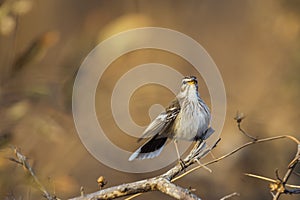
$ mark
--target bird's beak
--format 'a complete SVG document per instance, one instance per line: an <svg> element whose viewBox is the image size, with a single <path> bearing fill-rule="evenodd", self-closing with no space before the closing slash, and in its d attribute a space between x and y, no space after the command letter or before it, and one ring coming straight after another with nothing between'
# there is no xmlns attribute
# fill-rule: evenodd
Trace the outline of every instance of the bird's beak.
<svg viewBox="0 0 300 200"><path fill-rule="evenodd" d="M188 82L189 85L194 85L195 83L195 81L193 80L189 81Z"/></svg>

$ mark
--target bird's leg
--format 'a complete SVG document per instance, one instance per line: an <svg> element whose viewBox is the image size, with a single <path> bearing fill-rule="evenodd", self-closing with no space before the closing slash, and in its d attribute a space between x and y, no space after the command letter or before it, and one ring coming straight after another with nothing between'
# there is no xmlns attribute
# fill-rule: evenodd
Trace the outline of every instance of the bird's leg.
<svg viewBox="0 0 300 200"><path fill-rule="evenodd" d="M180 157L179 149L177 144L178 142L176 138L174 141L176 151L178 158L178 160L182 168L185 169L186 167L184 163L184 162Z"/></svg>
<svg viewBox="0 0 300 200"><path fill-rule="evenodd" d="M182 160L180 158L180 155L177 143L178 143L177 139L175 139L174 142L176 150L177 156L178 156L178 160Z"/></svg>

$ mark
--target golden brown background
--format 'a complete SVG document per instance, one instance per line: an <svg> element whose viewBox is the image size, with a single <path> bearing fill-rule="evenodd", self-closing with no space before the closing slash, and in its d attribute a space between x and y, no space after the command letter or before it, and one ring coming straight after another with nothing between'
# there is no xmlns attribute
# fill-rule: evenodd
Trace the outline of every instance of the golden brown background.
<svg viewBox="0 0 300 200"><path fill-rule="evenodd" d="M240 144L248 141L237 129L233 119L238 109L248 115L243 125L246 130L259 138L284 134L290 134L299 138L300 58L300 4L297 0L265 1L252 0L244 1L233 0L227 1L208 0L200 1L193 0L185 1L144 1L140 0L118 1L91 0L87 1L71 0L32 1L26 0L1 0L0 5L0 105L0 199L15 197L17 199L42 199L41 194L21 168L7 159L12 154L9 145L16 145L28 156L38 176L49 191L64 199L79 195L79 189L82 185L87 193L98 190L96 179L101 175L105 176L108 182L107 187L160 174L168 169L144 174L129 174L116 171L103 165L90 155L79 140L72 117L71 100L73 81L80 64L90 51L101 41L115 33L135 27L154 26L169 28L182 32L199 42L209 53L217 65L223 78L227 94L227 116L220 145L213 151L216 157L221 156ZM283 174L296 149L295 145L285 139L247 148L224 160L210 166L214 173L199 170L177 182L180 186L195 188L195 193L203 199L218 199L233 192L237 192L241 195L232 199L271 199L267 183L244 176L245 171L275 178L276 168ZM110 138L118 145L125 149L133 151L138 145L134 139L124 135L114 122L109 108L112 89L119 77L138 64L156 62L171 66L184 74L192 74L196 72L188 63L173 54L156 50L140 50L123 56L116 60L106 72L99 83L96 101L97 113ZM148 109L154 103L166 105L174 96L163 87L147 85L134 92L130 105L131 113L137 124L144 125L149 124ZM150 192L137 199L170 198L157 192ZM200 81L200 91L204 99L209 103L209 98L206 86ZM299 175L290 180L295 184L300 183ZM299 196L282 196L282 199L299 199ZM209 155L206 160L212 159Z"/></svg>

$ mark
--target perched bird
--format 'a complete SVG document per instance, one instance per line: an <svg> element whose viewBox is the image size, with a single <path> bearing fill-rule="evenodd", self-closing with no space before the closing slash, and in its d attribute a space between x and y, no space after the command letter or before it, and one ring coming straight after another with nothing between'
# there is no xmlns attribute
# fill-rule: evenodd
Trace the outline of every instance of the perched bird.
<svg viewBox="0 0 300 200"><path fill-rule="evenodd" d="M182 83L180 91L170 105L152 121L143 133L141 138L137 141L150 137L151 138L139 148L129 157L129 161L136 159L146 159L155 157L159 155L165 145L168 138L173 139L174 141L178 157L180 160L180 156L177 145L177 140L185 140L190 141L205 140L215 131L210 126L210 122L211 118L209 108L201 98L198 92L198 83L196 77L192 76L187 76L182 79Z"/></svg>

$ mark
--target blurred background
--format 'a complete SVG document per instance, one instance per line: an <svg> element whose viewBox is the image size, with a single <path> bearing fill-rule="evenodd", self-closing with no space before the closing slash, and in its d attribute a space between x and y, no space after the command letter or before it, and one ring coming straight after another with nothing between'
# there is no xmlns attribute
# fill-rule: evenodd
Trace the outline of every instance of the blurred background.
<svg viewBox="0 0 300 200"><path fill-rule="evenodd" d="M80 187L83 186L86 194L99 189L96 181L99 176L104 176L108 182L106 187L134 181L160 174L166 171L169 167L152 173L138 174L123 173L105 166L90 155L80 141L72 117L72 89L77 70L85 57L98 43L118 32L138 27L151 26L165 27L179 31L193 38L207 50L217 65L223 78L227 95L227 116L221 137L222 141L212 154L217 157L250 140L239 133L234 118L238 110L247 114L242 126L253 136L260 138L285 134L289 134L299 138L300 58L300 3L295 0L236 1L197 0L181 1L143 1L139 0L119 1L91 0L87 1L69 0L60 1L20 0L0 0L0 172L0 199L42 199L41 193L36 188L29 176L24 173L23 168L6 159L12 155L9 145L15 145L21 149L35 169L37 175L49 191L64 199L80 195ZM199 170L176 182L183 187L196 189L195 194L204 199L218 199L233 192L237 192L241 195L231 199L271 199L268 183L244 176L243 173L253 173L274 178L276 168L282 176L296 151L296 145L287 140L279 140L249 147L224 160L209 166L214 171ZM200 76L191 65L181 58L171 53L148 49L131 52L117 59L102 76L97 89L96 104L98 118L110 139L120 147L132 151L139 146L135 138L126 136L115 124L110 109L110 98L114 85L121 76L136 65L152 62L161 63L170 66L184 74L194 74ZM154 104L167 105L175 96L166 88L155 85L146 85L135 92L130 101L130 111L137 124L145 126L149 123L148 109ZM170 198L158 192L149 192L136 199ZM206 85L200 79L200 91L203 98L209 104L209 96ZM300 184L299 176L294 175L289 181L294 184ZM299 196L281 196L281 199L299 199ZM203 162L211 160L212 156L207 156ZM300 172L300 167L295 171Z"/></svg>

